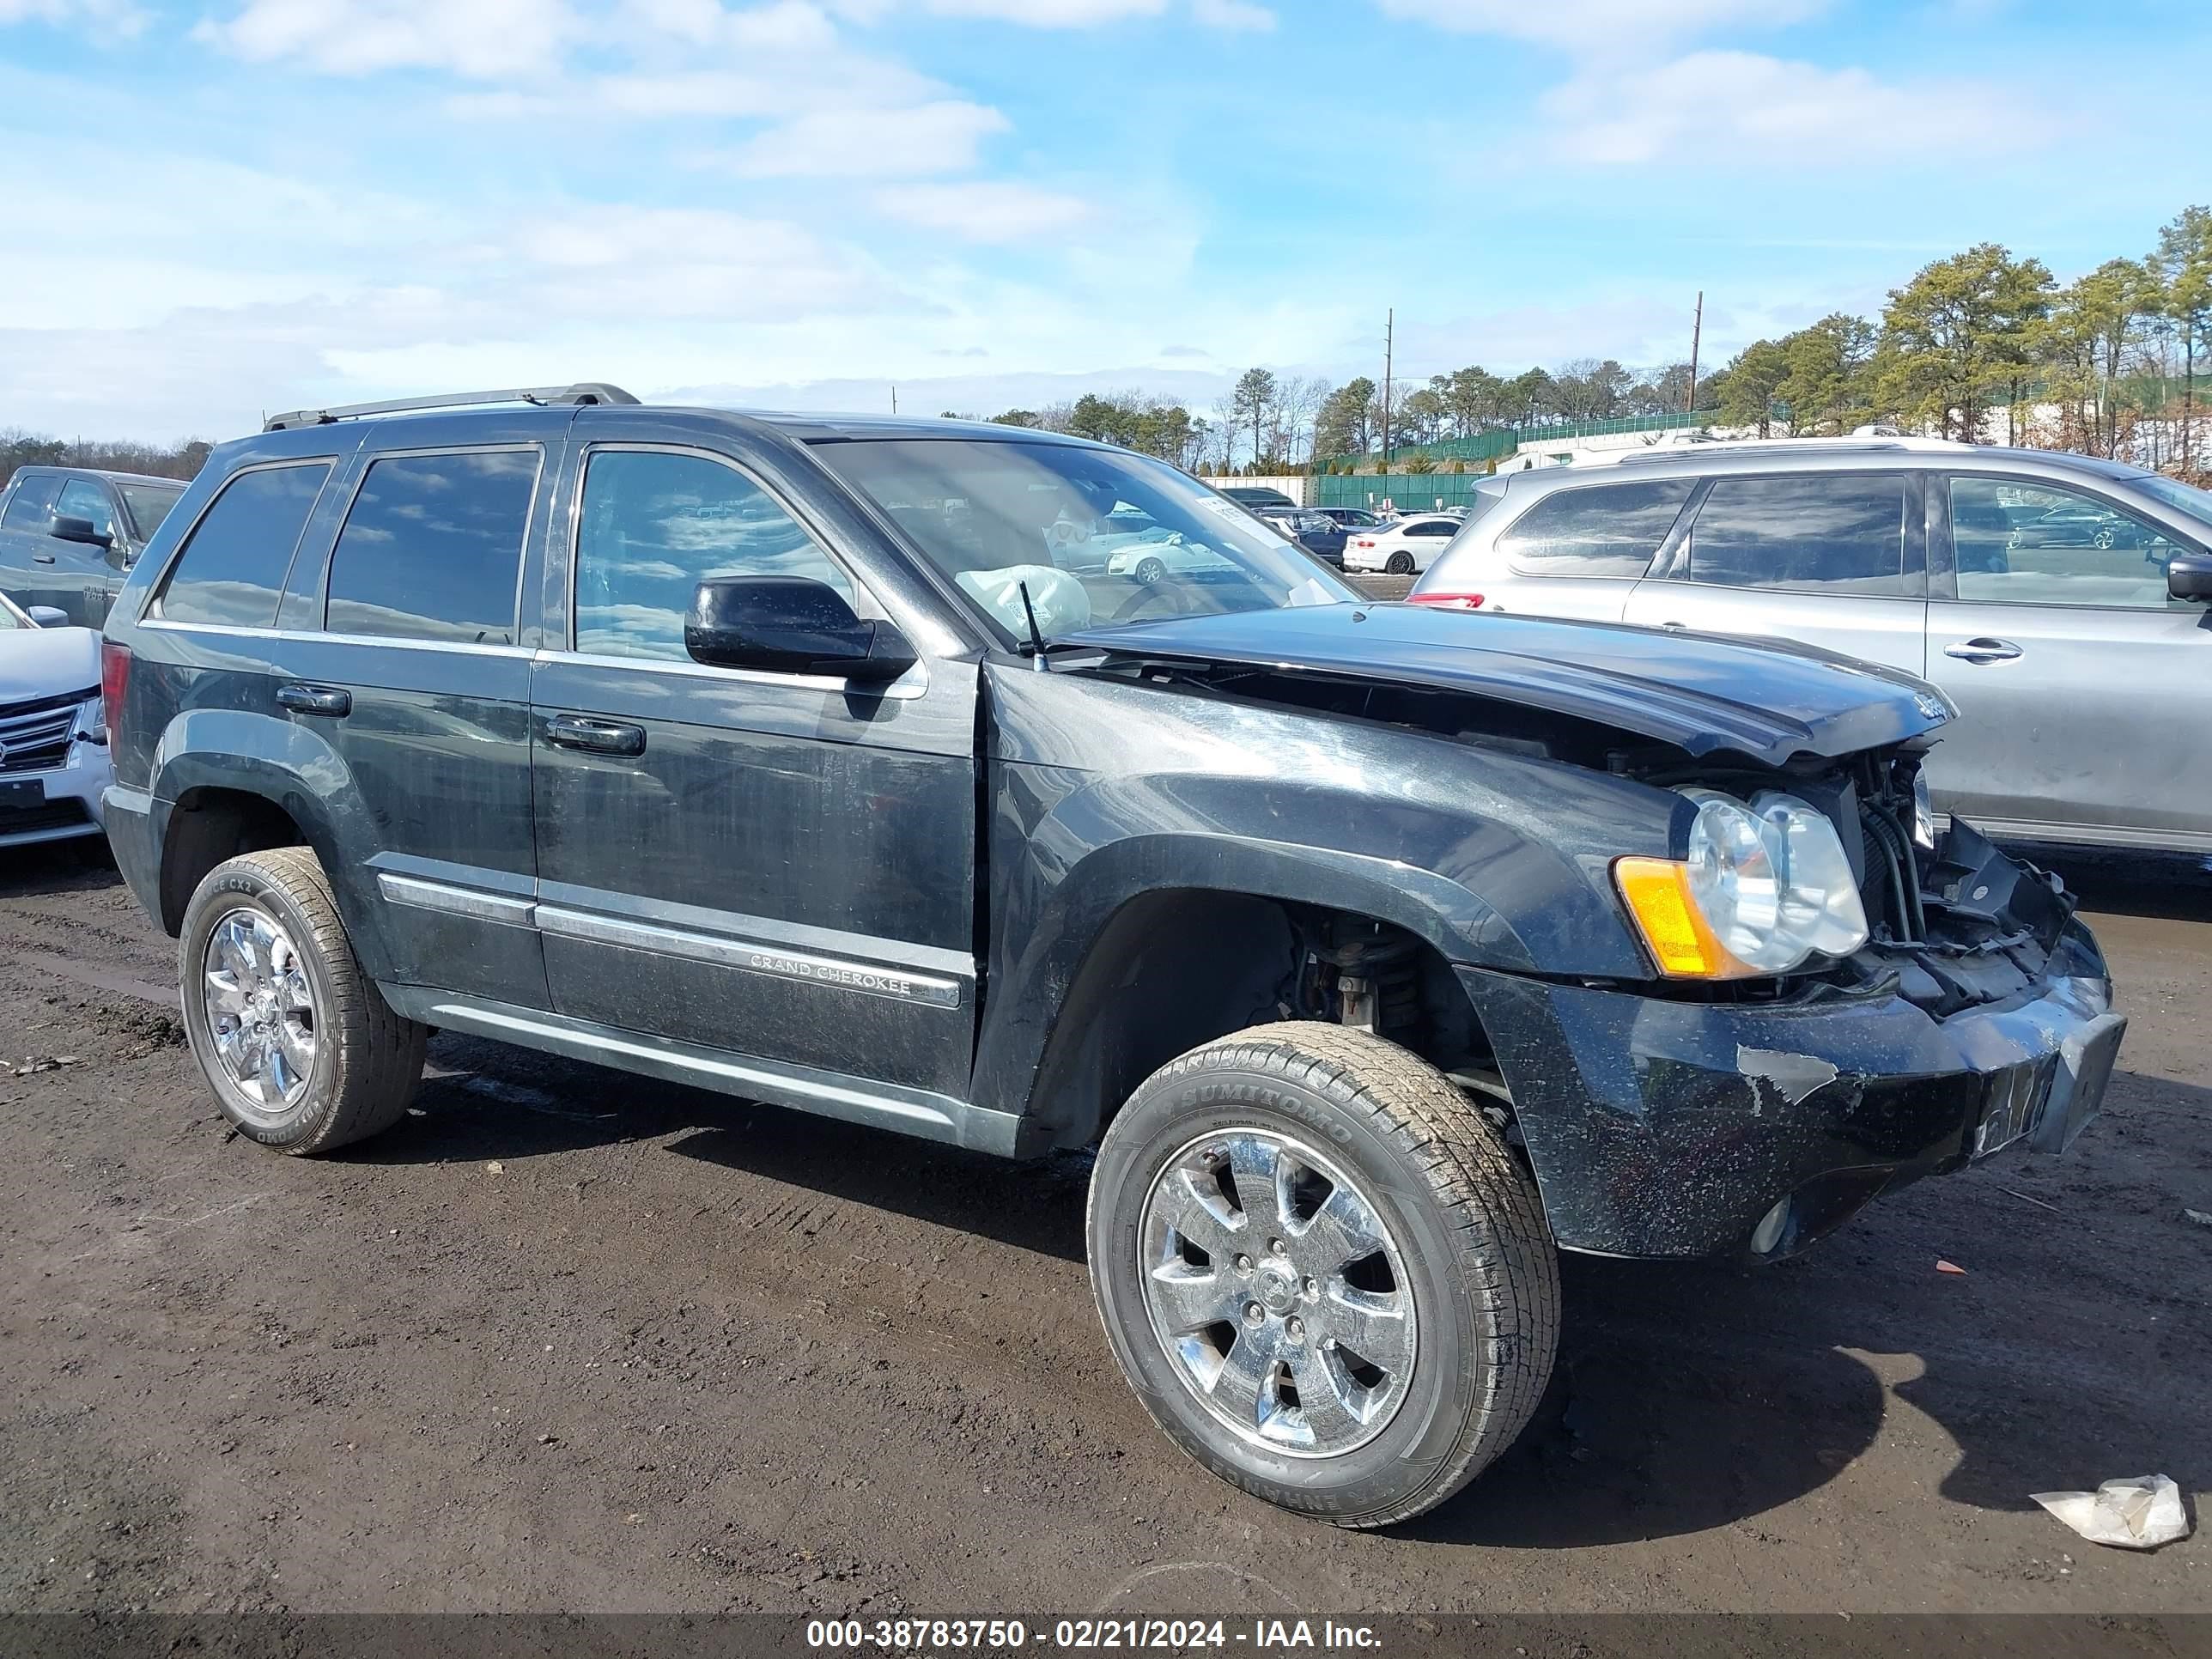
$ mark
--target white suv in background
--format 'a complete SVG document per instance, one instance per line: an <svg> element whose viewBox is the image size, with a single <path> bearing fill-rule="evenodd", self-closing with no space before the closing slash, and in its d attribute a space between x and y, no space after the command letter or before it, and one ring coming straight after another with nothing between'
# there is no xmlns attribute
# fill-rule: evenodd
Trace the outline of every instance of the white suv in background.
<svg viewBox="0 0 2212 1659"><path fill-rule="evenodd" d="M1465 528L1413 588L1412 600L1474 611L1510 611L1800 642L1925 678L1961 712L1924 768L1936 805L1992 833L2033 840L2212 854L2212 495L2129 465L2060 453L1875 439L1673 450L1601 470L1520 472L1483 481Z"/></svg>

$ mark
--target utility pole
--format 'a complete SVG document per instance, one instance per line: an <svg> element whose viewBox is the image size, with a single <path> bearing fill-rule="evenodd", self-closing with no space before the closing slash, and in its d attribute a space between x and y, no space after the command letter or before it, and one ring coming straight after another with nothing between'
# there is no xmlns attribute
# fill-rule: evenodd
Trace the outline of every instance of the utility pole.
<svg viewBox="0 0 2212 1659"><path fill-rule="evenodd" d="M1690 364L1689 386L1686 395L1685 413L1694 413L1702 324L1702 289L1697 295L1695 318L1693 323L1692 351Z"/></svg>
<svg viewBox="0 0 2212 1659"><path fill-rule="evenodd" d="M1391 417L1395 336L1395 307L1386 310L1386 356L1382 408L1382 440L1384 467L1387 471L1391 455Z"/></svg>

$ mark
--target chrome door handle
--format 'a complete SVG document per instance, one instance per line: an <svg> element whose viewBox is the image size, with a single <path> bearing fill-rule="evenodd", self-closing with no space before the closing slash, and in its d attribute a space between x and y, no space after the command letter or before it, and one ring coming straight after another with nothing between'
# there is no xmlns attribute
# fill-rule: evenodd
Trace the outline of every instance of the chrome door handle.
<svg viewBox="0 0 2212 1659"><path fill-rule="evenodd" d="M54 565L57 562L55 555L43 553L36 553L32 556L33 562L46 565Z"/></svg>
<svg viewBox="0 0 2212 1659"><path fill-rule="evenodd" d="M276 700L280 707L295 713L342 718L350 714L352 703L351 693L346 689L294 684L280 686L276 694Z"/></svg>
<svg viewBox="0 0 2212 1659"><path fill-rule="evenodd" d="M553 717L548 724L548 739L556 746L583 751L627 757L641 756L646 750L647 734L641 726L566 714Z"/></svg>
<svg viewBox="0 0 2212 1659"><path fill-rule="evenodd" d="M1977 664L2016 659L2024 654L2021 647L2009 641L1994 638L1980 637L1952 644L1943 648L1946 656Z"/></svg>

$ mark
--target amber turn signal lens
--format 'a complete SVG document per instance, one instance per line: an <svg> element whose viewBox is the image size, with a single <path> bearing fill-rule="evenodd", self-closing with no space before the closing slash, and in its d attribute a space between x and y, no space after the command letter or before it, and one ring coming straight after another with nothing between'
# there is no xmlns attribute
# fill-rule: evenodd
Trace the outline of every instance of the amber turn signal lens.
<svg viewBox="0 0 2212 1659"><path fill-rule="evenodd" d="M1747 976L1756 972L1723 947L1699 911L1688 889L1688 866L1674 860L1629 856L1614 861L1614 881L1662 974L1681 978L1718 979Z"/></svg>

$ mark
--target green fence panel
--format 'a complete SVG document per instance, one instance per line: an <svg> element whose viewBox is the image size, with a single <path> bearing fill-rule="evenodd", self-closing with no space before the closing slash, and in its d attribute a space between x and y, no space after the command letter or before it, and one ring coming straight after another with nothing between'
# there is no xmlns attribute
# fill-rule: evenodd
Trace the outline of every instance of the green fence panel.
<svg viewBox="0 0 2212 1659"><path fill-rule="evenodd" d="M1321 475L1311 481L1315 488L1312 506L1378 508L1386 501L1393 502L1402 512L1432 511L1441 507L1471 505L1475 487L1482 482L1486 474L1474 471L1467 473Z"/></svg>

